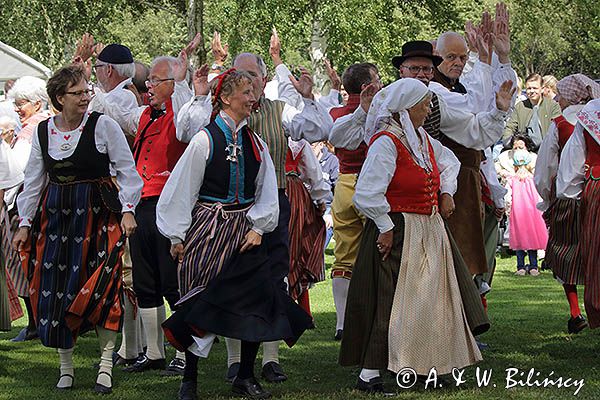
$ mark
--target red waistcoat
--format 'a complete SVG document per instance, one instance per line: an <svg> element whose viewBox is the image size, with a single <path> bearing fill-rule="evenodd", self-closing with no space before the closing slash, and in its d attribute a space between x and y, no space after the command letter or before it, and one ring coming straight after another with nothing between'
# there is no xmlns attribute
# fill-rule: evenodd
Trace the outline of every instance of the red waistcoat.
<svg viewBox="0 0 600 400"><path fill-rule="evenodd" d="M562 151L566 143L572 134L575 126L570 124L564 117L565 116L560 115L553 120L557 128L558 133L558 137L559 151Z"/></svg>
<svg viewBox="0 0 600 400"><path fill-rule="evenodd" d="M148 126L151 120L151 107L147 107L141 115L134 144L134 156L137 155L136 162L136 168L144 183L142 194L142 198L159 196L172 170L188 145L177 140L171 100L167 100L165 113ZM146 131L142 139L142 133L147 126Z"/></svg>
<svg viewBox="0 0 600 400"><path fill-rule="evenodd" d="M286 156L285 169L286 174L293 173L297 174L298 176L300 173L299 168L299 164L302 152L304 151L304 147L297 155L296 158L293 158L293 154L291 150L288 148Z"/></svg>
<svg viewBox="0 0 600 400"><path fill-rule="evenodd" d="M348 150L341 148L335 148L335 154L339 161L339 170L340 174L359 174L366 157L368 147L363 141L358 148L354 150ZM346 106L331 109L330 114L334 121L343 116L351 114L360 106L360 94L350 94Z"/></svg>
<svg viewBox="0 0 600 400"><path fill-rule="evenodd" d="M433 170L429 173L415 162L409 151L400 140L397 136L389 132L384 131L375 135L371 141L371 145L379 136L386 135L392 139L396 147L397 152L396 169L385 195L388 202L391 208L391 212L402 212L431 215L434 207L438 207L438 195L440 188L440 174L434 156L433 148L428 140L429 155Z"/></svg>
<svg viewBox="0 0 600 400"><path fill-rule="evenodd" d="M591 136L592 134L587 131L584 131L584 135L586 146L586 164L591 167L600 167L600 144ZM595 173L594 176L598 176Z"/></svg>

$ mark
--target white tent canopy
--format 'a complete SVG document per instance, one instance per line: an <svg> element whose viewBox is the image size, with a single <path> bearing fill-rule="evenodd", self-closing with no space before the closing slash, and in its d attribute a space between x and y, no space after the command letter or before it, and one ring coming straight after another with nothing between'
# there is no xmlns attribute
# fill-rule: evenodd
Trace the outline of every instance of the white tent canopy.
<svg viewBox="0 0 600 400"><path fill-rule="evenodd" d="M2 88L5 82L11 79L17 79L23 76L32 76L47 80L52 74L51 70L44 65L18 50L0 41L0 83Z"/></svg>

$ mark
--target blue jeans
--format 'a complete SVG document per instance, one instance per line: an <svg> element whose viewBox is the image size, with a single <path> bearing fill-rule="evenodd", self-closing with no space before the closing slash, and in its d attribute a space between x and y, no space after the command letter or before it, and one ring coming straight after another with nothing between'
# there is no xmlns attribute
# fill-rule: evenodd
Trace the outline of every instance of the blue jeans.
<svg viewBox="0 0 600 400"><path fill-rule="evenodd" d="M525 257L527 253L529 260L529 269L538 269L537 262L537 250L516 250L517 262L517 270L526 269L525 264Z"/></svg>

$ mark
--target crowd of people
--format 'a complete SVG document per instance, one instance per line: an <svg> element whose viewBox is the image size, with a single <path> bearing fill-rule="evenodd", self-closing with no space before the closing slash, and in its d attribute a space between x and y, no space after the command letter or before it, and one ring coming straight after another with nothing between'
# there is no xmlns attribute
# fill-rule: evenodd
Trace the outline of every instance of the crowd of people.
<svg viewBox="0 0 600 400"><path fill-rule="evenodd" d="M135 61L130 49L121 44L100 45L87 33L79 41L71 64L57 70L47 82L27 76L6 84L7 101L0 105L0 187L1 201L0 329L9 330L12 321L23 316L22 298L29 321L13 341L39 340L45 346L57 349L59 361L58 389L71 389L75 381L73 358L78 336L95 329L101 354L94 391L104 394L112 393L112 369L119 365L132 374L155 369L182 375L179 400L197 400L198 359L207 356L218 335L225 338L228 357L224 371L234 393L251 398L270 398L255 376L254 365L262 342L261 377L272 383L288 379L279 360L280 341L292 347L313 324L309 289L326 278L324 251L334 239L331 279L337 321L331 337L341 342L339 365L360 367L356 389L371 393L385 392L381 371L413 368L422 381L433 366L443 375L483 360L478 336L490 329L486 296L493 282L500 222L508 224L509 247L517 252L516 275L539 275L538 250L545 250L545 264L563 286L570 308L569 333L600 326L600 275L595 261L600 255L598 239L600 175L600 85L580 73L558 79L530 73L522 96L510 58L510 25L507 7L499 2L493 15L484 11L480 22L465 24L465 35L445 31L435 41L407 41L392 62L399 79L384 86L376 64L365 62L349 65L340 77L327 61L324 65L332 88L326 96L316 92L310 71L300 67L293 74L281 58L281 41L274 30L268 51L276 71L271 82L263 57L243 52L229 60L228 48L216 32L211 42L213 64L192 69L188 61L203 39L198 35L175 57L157 56L149 67ZM585 285L586 321L580 309L576 285ZM167 365L165 339L178 351Z"/></svg>

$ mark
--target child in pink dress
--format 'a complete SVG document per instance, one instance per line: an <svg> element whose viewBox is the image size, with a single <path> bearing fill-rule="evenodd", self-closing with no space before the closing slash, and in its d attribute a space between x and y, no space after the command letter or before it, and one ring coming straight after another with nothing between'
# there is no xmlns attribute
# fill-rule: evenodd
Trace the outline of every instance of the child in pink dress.
<svg viewBox="0 0 600 400"><path fill-rule="evenodd" d="M509 178L508 184L511 190L512 196L509 221L509 242L510 248L516 250L517 260L517 275L524 275L528 273L534 276L539 276L537 261L537 250L545 249L548 238L547 230L541 212L535 206L541 199L534 185L532 156L527 149L518 149L513 152L513 162L515 170L515 175ZM525 257L527 253L529 260L529 264L525 266Z"/></svg>

